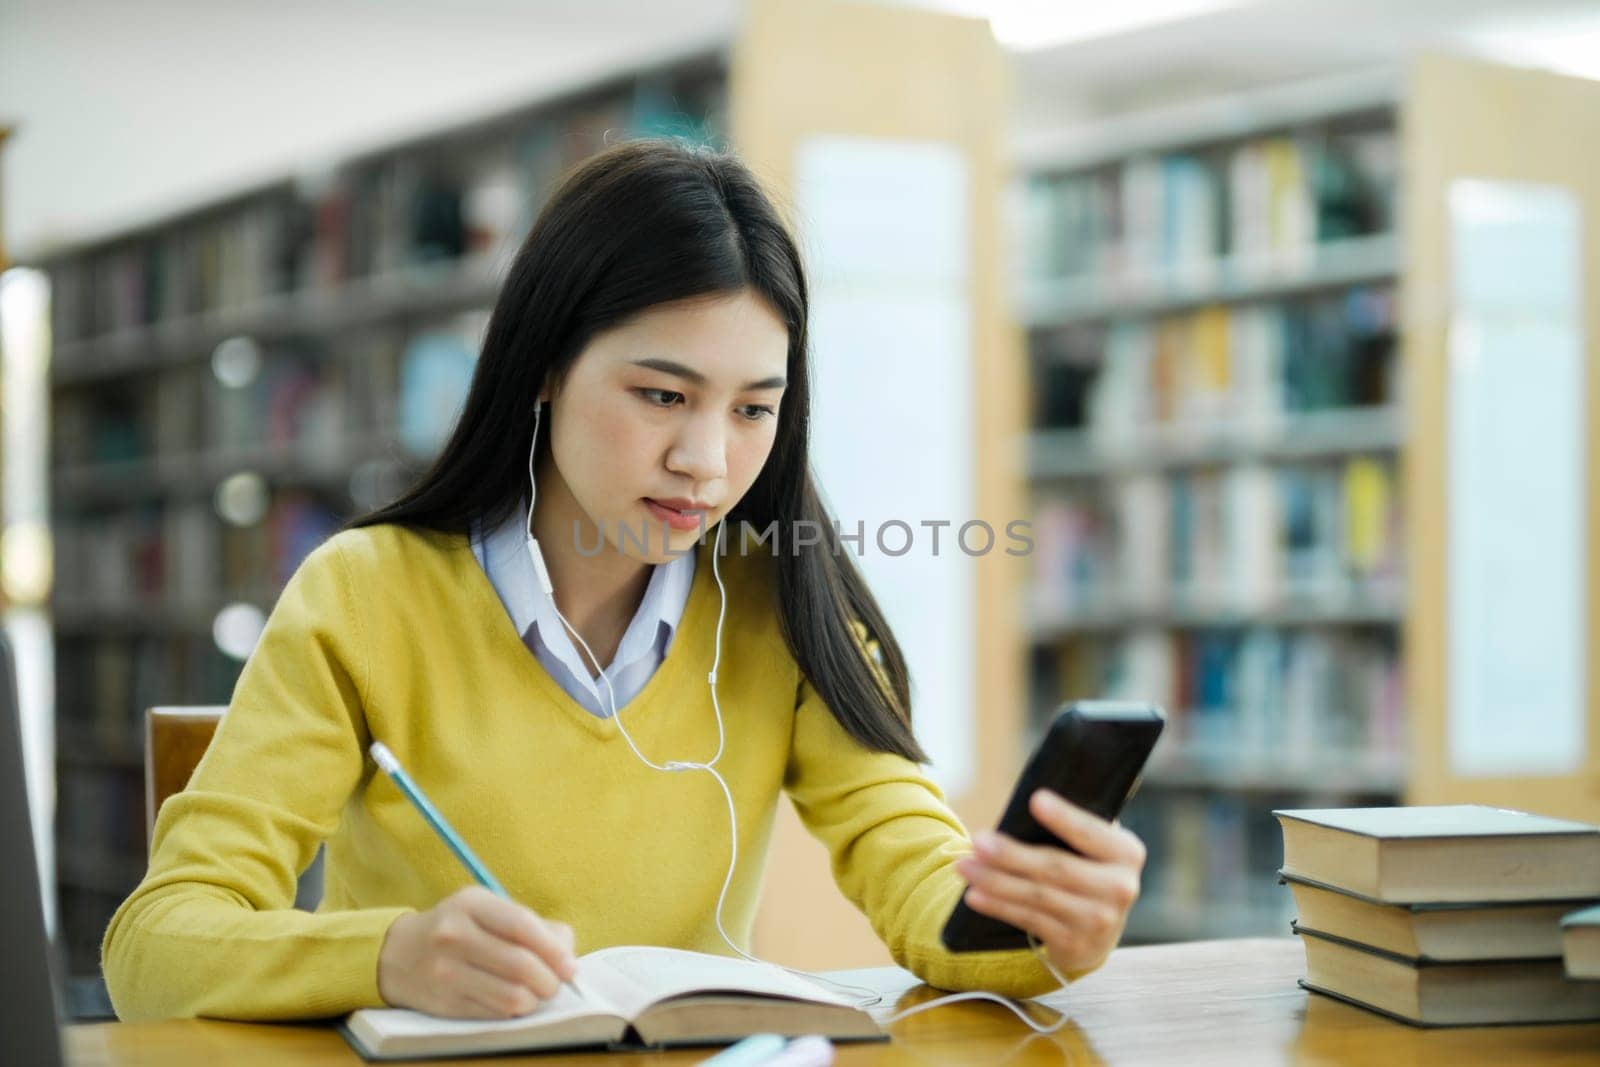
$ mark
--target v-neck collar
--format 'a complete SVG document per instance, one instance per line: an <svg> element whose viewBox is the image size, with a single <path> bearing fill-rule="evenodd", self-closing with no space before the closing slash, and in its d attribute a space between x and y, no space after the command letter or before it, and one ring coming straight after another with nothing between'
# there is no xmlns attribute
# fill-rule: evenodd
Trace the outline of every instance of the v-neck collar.
<svg viewBox="0 0 1600 1067"><path fill-rule="evenodd" d="M497 655L520 661L530 681L544 697L591 734L603 740L615 740L620 736L615 717L598 717L571 697L558 683L523 640L499 596L473 552L469 534L455 534L451 548L454 568L473 572L464 582L474 591L478 617L495 621L486 627L490 639L497 644ZM683 672L690 669L688 659L705 658L704 669L709 672L710 660L701 653L711 635L706 628L716 624L711 612L717 585L711 570L715 540L698 546L695 573L680 624L662 662L638 694L618 711L618 716L628 716L630 728L640 717L647 717L659 690L672 687Z"/></svg>

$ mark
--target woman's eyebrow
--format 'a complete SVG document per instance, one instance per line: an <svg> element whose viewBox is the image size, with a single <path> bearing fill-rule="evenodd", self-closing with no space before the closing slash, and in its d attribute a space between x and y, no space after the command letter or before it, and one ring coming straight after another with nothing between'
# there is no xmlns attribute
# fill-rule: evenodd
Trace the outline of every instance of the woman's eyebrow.
<svg viewBox="0 0 1600 1067"><path fill-rule="evenodd" d="M703 386L707 383L705 376L692 368L672 360L651 357L633 361L634 365L655 370L684 379L694 385ZM780 389L786 387L786 376L779 375L745 383L741 388L747 390Z"/></svg>

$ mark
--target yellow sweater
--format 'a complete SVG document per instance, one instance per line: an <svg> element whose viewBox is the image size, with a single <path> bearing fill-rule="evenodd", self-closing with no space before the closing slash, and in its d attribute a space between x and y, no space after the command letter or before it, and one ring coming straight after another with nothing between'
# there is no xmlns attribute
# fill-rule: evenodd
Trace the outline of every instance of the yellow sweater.
<svg viewBox="0 0 1600 1067"><path fill-rule="evenodd" d="M619 944L656 944L727 954L713 919L730 845L726 801L705 772L659 773L638 763L612 721L595 717L567 696L523 645L465 538L383 526L341 533L311 554L285 589L239 681L218 732L187 789L161 808L145 880L113 916L101 946L109 995L123 1020L202 1015L244 1019L310 1018L381 1005L375 966L388 927L403 912L428 908L470 882L469 875L365 753L371 740L383 740L516 900L574 927L579 953ZM828 846L837 885L867 915L896 960L935 986L1033 996L1056 985L1030 952L950 954L939 945L939 929L965 885L952 863L970 850L964 828L917 765L898 756L869 752L847 735L800 673L779 633L773 560L730 554L721 561L728 602L718 687L728 743L719 765L738 810L739 860L724 912L728 933L747 950L778 796L786 790L808 829ZM707 683L719 599L705 546L682 622L669 653L641 693L621 710L636 744L655 761L710 759L717 736ZM292 909L296 880L326 841L325 897L315 914Z"/></svg>

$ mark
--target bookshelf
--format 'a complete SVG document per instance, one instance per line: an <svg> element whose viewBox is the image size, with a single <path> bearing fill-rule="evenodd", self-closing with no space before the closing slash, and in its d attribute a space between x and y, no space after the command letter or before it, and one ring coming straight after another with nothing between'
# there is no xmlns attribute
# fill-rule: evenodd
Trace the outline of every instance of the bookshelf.
<svg viewBox="0 0 1600 1067"><path fill-rule="evenodd" d="M1579 136L1600 106L1593 82L1434 54L1385 70L1206 100L1023 140L1018 216L1029 241L1019 291L1034 386L1028 464L1038 538L1031 595L1018 607L1031 632L1032 731L1060 699L1099 694L1163 700L1174 723L1125 819L1151 846L1144 893L1128 927L1130 941L1283 932L1289 902L1272 878L1281 853L1271 808L1376 803L1485 803L1592 821L1600 817L1600 691L1584 661L1600 597L1592 471L1599 458L1595 248L1600 248L1593 146ZM1505 321L1535 324L1553 348L1492 334ZM1499 349L1461 347L1467 337L1501 337Z"/></svg>
<svg viewBox="0 0 1600 1067"><path fill-rule="evenodd" d="M56 578L50 602L56 647L58 881L63 932L72 974L95 973L104 923L145 870L141 712L155 704L225 704L262 621L298 562L344 519L392 495L440 446L464 391L500 274L557 175L613 139L658 133L719 142L727 138L726 41L570 86L514 110L349 157L315 174L283 177L151 223L40 256L52 286L50 483Z"/></svg>
<svg viewBox="0 0 1600 1067"><path fill-rule="evenodd" d="M1158 700L1170 709L1169 730L1124 821L1144 838L1152 856L1126 938L1131 942L1284 933L1290 904L1273 877L1282 855L1272 807L1395 801L1406 785L1407 753L1400 679L1406 592L1401 460L1407 437L1397 292L1405 259L1398 216L1401 82L1398 72L1380 71L1190 103L1020 141L1018 313L1027 335L1031 396L1026 458L1036 542L1030 586L1019 607L1030 642L1030 738L1062 700L1103 696Z"/></svg>

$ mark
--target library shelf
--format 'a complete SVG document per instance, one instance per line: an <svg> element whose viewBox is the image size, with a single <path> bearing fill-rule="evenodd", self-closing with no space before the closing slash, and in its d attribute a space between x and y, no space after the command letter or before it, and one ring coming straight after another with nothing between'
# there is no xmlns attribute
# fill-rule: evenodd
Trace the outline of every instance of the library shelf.
<svg viewBox="0 0 1600 1067"><path fill-rule="evenodd" d="M1183 311L1214 304L1239 304L1394 280L1399 270L1397 243L1393 234L1374 234L1257 256L1229 257L1181 270L1176 268L1101 280L1090 278L1041 279L1027 283L1023 299L1022 318L1032 328L1056 327L1109 319L1147 317Z"/></svg>
<svg viewBox="0 0 1600 1067"><path fill-rule="evenodd" d="M1149 787L1265 792L1316 791L1342 795L1396 795L1403 789L1405 761L1400 751L1321 751L1309 756L1285 758L1260 751L1243 754L1215 747L1182 744L1158 751L1145 770L1144 783Z"/></svg>
<svg viewBox="0 0 1600 1067"><path fill-rule="evenodd" d="M1112 475L1253 462L1276 463L1397 452L1404 443L1404 415L1397 405L1289 413L1194 424L1154 424L1133 427L1114 441L1099 442L1091 431L1078 429L1036 429L1027 437L1028 475L1035 481L1099 478Z"/></svg>
<svg viewBox="0 0 1600 1067"><path fill-rule="evenodd" d="M1342 597L1323 595L1286 595L1260 607L1240 607L1221 603L1187 602L1177 598L1163 606L1102 605L1083 610L1031 614L1029 626L1034 642L1047 643L1074 636L1151 627L1182 629L1268 627L1273 628L1344 627L1393 627L1404 619L1404 597L1396 590L1387 590L1380 594L1360 593Z"/></svg>
<svg viewBox="0 0 1600 1067"><path fill-rule="evenodd" d="M415 321L488 305L497 293L510 251L461 259L421 263L328 286L263 297L221 309L130 328L60 345L53 355L51 378L57 388L100 383L121 376L143 375L194 360L209 358L217 345L233 336L269 340L305 335L325 335L372 326L401 327Z"/></svg>
<svg viewBox="0 0 1600 1067"><path fill-rule="evenodd" d="M293 485L344 491L348 486L353 472L364 463L373 462L401 467L418 461L406 456L388 433L346 436L333 443L307 439L294 443L247 448L216 448L137 459L62 466L55 471L53 490L63 499L89 498L119 501L207 495L223 480L237 473L253 473L278 486Z"/></svg>

